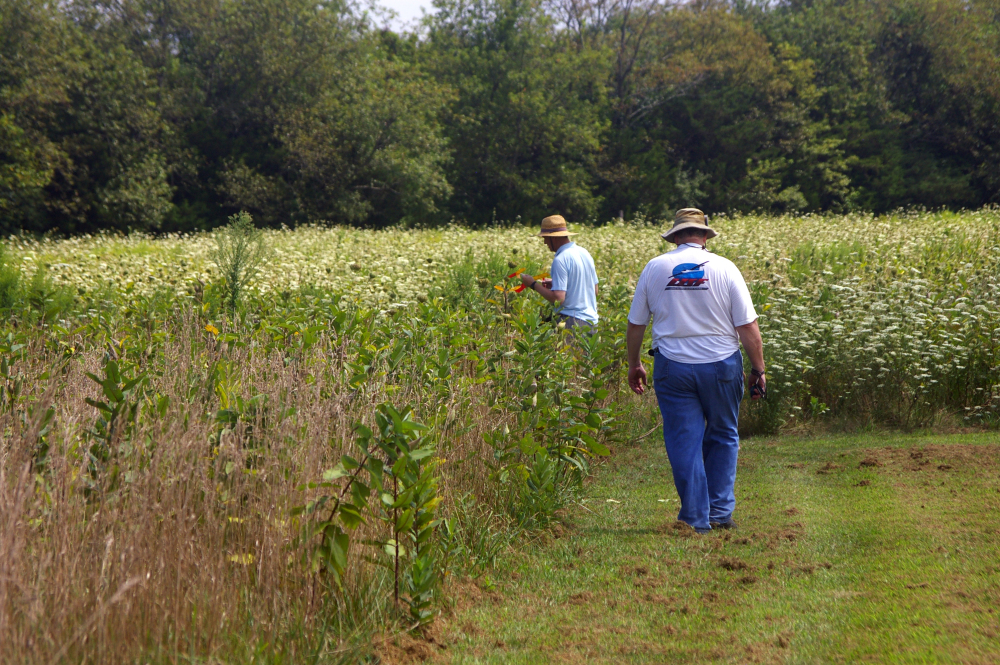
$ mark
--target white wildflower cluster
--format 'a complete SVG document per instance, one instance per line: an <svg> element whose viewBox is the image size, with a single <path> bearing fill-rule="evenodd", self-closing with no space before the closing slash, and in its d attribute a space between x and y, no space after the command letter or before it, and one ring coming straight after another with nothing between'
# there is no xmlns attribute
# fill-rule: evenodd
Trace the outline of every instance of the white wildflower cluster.
<svg viewBox="0 0 1000 665"><path fill-rule="evenodd" d="M968 405L969 417L982 417L1000 402L998 370L1000 342L1000 209L958 213L907 212L888 216L720 216L711 222L722 234L710 244L712 250L733 260L743 272L754 295L767 348L771 389L784 400L788 415L816 394L832 404L845 401L910 422L944 403ZM446 285L454 264L499 254L519 265L548 265L552 257L530 228L471 230L455 227L433 230L365 230L311 226L266 232L274 254L255 283L260 292L292 290L308 286L334 290L363 306L384 308L409 305ZM82 294L104 288L143 295L167 288L182 296L213 280L211 233L160 237L96 235L63 240L9 238L6 243L15 256L22 256L28 270L44 264L54 282L74 287ZM671 247L659 238L660 227L645 222L584 228L576 239L593 254L603 286L633 286L646 261Z"/></svg>

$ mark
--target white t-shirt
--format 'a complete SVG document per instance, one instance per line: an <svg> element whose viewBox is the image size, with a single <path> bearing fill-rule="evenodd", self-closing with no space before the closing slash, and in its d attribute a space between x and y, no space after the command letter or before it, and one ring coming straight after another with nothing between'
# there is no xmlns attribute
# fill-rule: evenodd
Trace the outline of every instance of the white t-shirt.
<svg viewBox="0 0 1000 665"><path fill-rule="evenodd" d="M669 359L688 364L704 364L724 360L739 349L739 339L735 328L758 319L745 280L737 267L730 261L693 244L685 244L672 251L652 259L645 267L638 281L628 319L634 325L646 325L652 316L652 346Z"/></svg>
<svg viewBox="0 0 1000 665"><path fill-rule="evenodd" d="M565 299L558 313L584 320L596 325L598 321L596 290L598 280L594 261L588 251L572 242L568 242L558 249L552 262L551 269L552 291L565 291Z"/></svg>

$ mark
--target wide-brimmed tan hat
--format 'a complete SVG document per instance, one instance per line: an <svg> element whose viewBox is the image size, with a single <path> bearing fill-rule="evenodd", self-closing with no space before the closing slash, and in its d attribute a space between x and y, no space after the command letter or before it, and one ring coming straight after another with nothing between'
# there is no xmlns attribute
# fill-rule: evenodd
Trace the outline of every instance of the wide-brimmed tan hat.
<svg viewBox="0 0 1000 665"><path fill-rule="evenodd" d="M565 237L578 235L568 231L568 225L565 219L560 215L553 215L543 219L541 225L541 232L537 235L540 237Z"/></svg>
<svg viewBox="0 0 1000 665"><path fill-rule="evenodd" d="M660 236L670 242L672 236L679 231L686 229L698 229L707 231L707 238L715 238L718 234L714 229L710 228L708 218L701 210L694 208L685 208L678 210L675 214L675 220L672 228Z"/></svg>

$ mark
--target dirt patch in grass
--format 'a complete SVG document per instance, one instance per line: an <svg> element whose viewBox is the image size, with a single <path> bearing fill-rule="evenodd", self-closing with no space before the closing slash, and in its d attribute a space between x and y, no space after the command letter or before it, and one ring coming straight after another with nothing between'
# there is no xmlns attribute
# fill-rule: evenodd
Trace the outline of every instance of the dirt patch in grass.
<svg viewBox="0 0 1000 665"><path fill-rule="evenodd" d="M721 557L718 563L719 567L731 571L745 571L751 569L750 565L743 561L734 557Z"/></svg>
<svg viewBox="0 0 1000 665"><path fill-rule="evenodd" d="M451 600L447 610L449 614L456 615L460 614L468 608L488 602L496 605L503 602L503 596L497 590L487 590L480 587L476 582L467 579L451 582L447 588L447 597Z"/></svg>
<svg viewBox="0 0 1000 665"><path fill-rule="evenodd" d="M663 584L663 579L652 577L641 577L643 578L638 578L633 582L634 587L641 589L655 589L660 588Z"/></svg>
<svg viewBox="0 0 1000 665"><path fill-rule="evenodd" d="M443 645L438 643L435 636L428 637L406 633L402 633L397 635L384 637L374 642L374 652L379 662L388 665L410 665L416 663L422 663L436 656Z"/></svg>
<svg viewBox="0 0 1000 665"><path fill-rule="evenodd" d="M761 663L772 663L783 662L783 657L776 654L775 650L777 646L776 642L764 643L759 642L745 646L740 662Z"/></svg>
<svg viewBox="0 0 1000 665"><path fill-rule="evenodd" d="M650 603L658 605L663 605L668 607L672 607L677 603L676 598L653 593L647 593L643 595L643 599L646 603Z"/></svg>
<svg viewBox="0 0 1000 665"><path fill-rule="evenodd" d="M480 635L484 632L480 628L470 621L467 621L461 625L461 631L467 635L475 637Z"/></svg>
<svg viewBox="0 0 1000 665"><path fill-rule="evenodd" d="M947 471L954 470L959 471L971 469L995 469L1000 467L1000 444L951 444L947 445L932 444L916 448L887 447L862 451L865 456L865 461L872 459L880 461L878 465L888 471L922 471L929 470Z"/></svg>
<svg viewBox="0 0 1000 665"><path fill-rule="evenodd" d="M815 472L819 475L824 475L828 474L833 471L842 468L841 465L836 464L828 460L821 468Z"/></svg>
<svg viewBox="0 0 1000 665"><path fill-rule="evenodd" d="M612 627L606 630L612 634L621 635L630 635L635 634L636 631L634 627Z"/></svg>
<svg viewBox="0 0 1000 665"><path fill-rule="evenodd" d="M784 527L770 533L764 534L768 539L768 547L772 549L785 542L790 543L794 543L803 537L805 529L801 522L793 522L788 524Z"/></svg>
<svg viewBox="0 0 1000 665"><path fill-rule="evenodd" d="M697 532L689 525L680 521L675 521L675 522L663 525L662 525L656 529L657 532L676 537L687 538L693 537Z"/></svg>

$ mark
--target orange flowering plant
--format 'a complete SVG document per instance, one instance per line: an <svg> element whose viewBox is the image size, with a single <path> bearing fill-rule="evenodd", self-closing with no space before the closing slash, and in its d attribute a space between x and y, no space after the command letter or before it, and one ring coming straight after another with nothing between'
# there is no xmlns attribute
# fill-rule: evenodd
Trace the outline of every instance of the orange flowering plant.
<svg viewBox="0 0 1000 665"><path fill-rule="evenodd" d="M520 293L527 287L522 283L513 288L506 285L495 285L494 288L501 292L509 292ZM505 281L518 279L525 269L519 269L514 272L506 276ZM548 279L550 277L549 273L544 271L541 273L532 277L536 280Z"/></svg>

